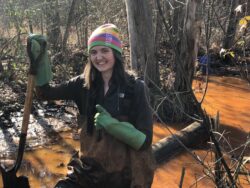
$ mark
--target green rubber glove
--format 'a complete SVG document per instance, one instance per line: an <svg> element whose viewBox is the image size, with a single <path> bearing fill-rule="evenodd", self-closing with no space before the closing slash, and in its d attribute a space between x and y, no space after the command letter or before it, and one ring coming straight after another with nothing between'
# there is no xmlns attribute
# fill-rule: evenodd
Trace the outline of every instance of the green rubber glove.
<svg viewBox="0 0 250 188"><path fill-rule="evenodd" d="M95 116L95 125L97 129L99 129L104 128L108 133L124 143L128 144L128 145L138 151L145 141L146 137L146 135L140 131L136 129L133 125L127 122L121 122L111 116L102 106L98 105L96 105L97 112Z"/></svg>
<svg viewBox="0 0 250 188"><path fill-rule="evenodd" d="M35 75L36 85L37 86L41 86L48 83L51 79L52 81L52 73L51 69L50 60L48 56L47 47L47 42L46 38L42 35L35 34L31 34L28 36L27 43L28 41L27 48L28 54L31 61L31 65L30 72L34 74Z"/></svg>
<svg viewBox="0 0 250 188"><path fill-rule="evenodd" d="M96 106L97 112L95 115L95 124L96 130L100 130L104 128L104 126L100 123L99 122L98 120L97 122L97 117L101 115L103 116L104 115L108 117L108 119L107 117L108 122L106 122L103 120L102 120L105 125L111 123L111 120L114 120L115 122L112 123L118 123L115 121L117 119L112 118L110 114L106 111L106 109L102 107L103 106L97 104Z"/></svg>

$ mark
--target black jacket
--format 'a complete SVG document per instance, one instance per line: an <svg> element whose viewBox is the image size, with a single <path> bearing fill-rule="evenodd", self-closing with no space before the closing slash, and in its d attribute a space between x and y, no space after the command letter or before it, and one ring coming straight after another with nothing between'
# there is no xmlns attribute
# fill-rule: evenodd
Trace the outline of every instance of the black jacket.
<svg viewBox="0 0 250 188"><path fill-rule="evenodd" d="M65 83L58 85L54 86L46 85L38 88L39 92L42 99L51 100L73 100L76 104L81 115L88 117L89 121L88 124L92 124L93 118L95 114L95 104L99 104L103 106L113 117L121 121L127 121L129 122L146 135L146 140L142 148L146 148L150 146L152 142L152 124L153 126L152 118L152 114L151 110L149 106L147 94L147 89L143 81L138 79L136 80L134 79L127 84L122 86L118 86L114 84L111 84L109 90L104 97L104 92L103 87L96 91L89 91L84 85L84 81L83 74L72 79Z"/></svg>

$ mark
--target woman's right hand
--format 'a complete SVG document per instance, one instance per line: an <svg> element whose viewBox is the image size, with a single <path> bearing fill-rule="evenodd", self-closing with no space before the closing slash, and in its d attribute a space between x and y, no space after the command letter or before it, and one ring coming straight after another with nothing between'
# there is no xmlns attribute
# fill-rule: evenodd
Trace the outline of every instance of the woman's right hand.
<svg viewBox="0 0 250 188"><path fill-rule="evenodd" d="M43 35L31 34L27 39L27 51L30 61L30 74L31 74L35 75L36 85L37 86L41 86L47 84L52 78L52 73L50 64L50 60L48 56L47 49L47 43L46 39Z"/></svg>

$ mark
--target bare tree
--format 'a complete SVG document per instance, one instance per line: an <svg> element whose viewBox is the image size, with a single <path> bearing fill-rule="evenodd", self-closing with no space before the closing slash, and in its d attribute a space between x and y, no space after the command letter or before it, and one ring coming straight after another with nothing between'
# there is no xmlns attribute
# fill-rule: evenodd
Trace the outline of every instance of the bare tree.
<svg viewBox="0 0 250 188"><path fill-rule="evenodd" d="M68 16L67 22L64 35L62 45L62 50L65 51L68 38L69 34L70 27L73 21L74 15L74 11L76 6L78 2L78 0L72 0L71 6L70 9Z"/></svg>
<svg viewBox="0 0 250 188"><path fill-rule="evenodd" d="M159 79L158 68L155 57L155 53L152 20L152 15L149 2L148 0L126 0L126 4L128 24L129 35L130 47L130 58L132 69L136 70L141 75L145 74L146 82L149 83L149 81L156 84L159 84Z"/></svg>
<svg viewBox="0 0 250 188"><path fill-rule="evenodd" d="M45 7L46 13L46 18L47 34L49 43L51 44L52 50L56 52L60 50L61 49L60 44L61 46L62 37L60 29L60 24L61 24L59 11L58 10L59 5L58 4L58 0L55 1L51 0L46 0L46 9Z"/></svg>
<svg viewBox="0 0 250 188"><path fill-rule="evenodd" d="M196 18L196 12L199 1L195 0L188 0L184 7L185 16L181 13L177 16L178 11L172 13L171 16L175 17L179 17L177 22L173 22L173 24L184 24L181 28L177 26L178 33L173 33L173 27L168 20L174 20L166 16L161 5L160 0L157 0L157 4L159 12L161 16L167 35L169 39L169 44L166 50L174 54L174 61L172 69L173 74L169 74L167 79L171 80L172 84L168 85L171 87L166 88L164 96L159 98L160 102L157 106L157 109L163 119L167 121L176 122L184 122L189 121L192 119L197 119L192 115L200 115L199 104L192 90L192 84L194 72L194 68L197 57L198 47L201 30L200 22ZM180 7L175 4L180 9L183 5L182 3ZM170 7L174 6L172 3Z"/></svg>
<svg viewBox="0 0 250 188"><path fill-rule="evenodd" d="M237 16L235 12L235 9L239 2L239 0L231 0L230 11L229 22L227 26L226 34L224 38L223 45L224 48L227 49L231 48L233 44L235 36L237 26L236 28L236 26L238 21Z"/></svg>
<svg viewBox="0 0 250 188"><path fill-rule="evenodd" d="M247 11L246 11L248 16L249 14L250 16L250 2L247 0L246 1L247 6L245 7L247 7Z"/></svg>

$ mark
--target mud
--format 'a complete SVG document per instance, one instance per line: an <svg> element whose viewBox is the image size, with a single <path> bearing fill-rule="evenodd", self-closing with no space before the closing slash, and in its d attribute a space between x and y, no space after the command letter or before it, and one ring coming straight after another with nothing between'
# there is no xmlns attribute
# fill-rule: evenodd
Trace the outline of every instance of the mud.
<svg viewBox="0 0 250 188"><path fill-rule="evenodd" d="M26 175L29 177L31 187L42 188L52 188L59 179L66 175L67 170L66 165L71 155L77 150L79 150L79 141L73 139L76 135L71 133L75 131L75 124L74 113L66 111L61 104L52 108L57 109L50 113L45 105L49 104L44 104L43 108L38 107L44 110L32 116L28 135L29 136L27 147L19 174ZM225 139L221 139L220 143L222 144L226 151L240 146L245 143L250 131L250 86L245 82L238 78L228 77L211 77L209 81L209 85L206 97L202 105L210 115L216 115L218 110L220 114L220 124L219 131L223 134ZM174 157L169 161L163 164L159 165L156 171L152 188L172 188L179 187L182 169L185 168L185 173L183 183L183 187L198 187L211 188L215 186L206 170L188 153L183 153ZM1 159L8 159L9 166L13 162L19 135L22 112L19 114L13 114L16 123L11 127L0 129L1 149ZM164 126L160 124L154 124L154 136L153 141L156 142L170 134L168 129ZM207 163L212 165L213 161L212 156L207 147L191 150ZM241 187L249 187L250 183L246 176L241 175L240 179ZM238 149L233 151L229 157L233 157L237 158L242 150L242 146ZM174 132L180 130L181 125L169 125L169 129ZM195 94L198 96L202 94L202 90L197 89ZM248 146L245 155L250 157L250 150ZM249 172L250 166L247 162L246 167Z"/></svg>
<svg viewBox="0 0 250 188"><path fill-rule="evenodd" d="M56 105L49 105L46 103L40 103L43 105L39 105L39 109L33 109L30 118L28 131L27 136L26 150L31 150L38 147L57 142L59 133L71 130L77 127L76 123L76 119L74 115L66 112L62 106ZM7 158L11 157L16 152L19 140L19 136L21 131L22 120L23 110L19 112L11 112L9 115L10 119L9 120L6 118L0 129L0 141L1 139L0 148L0 157L2 158L6 157Z"/></svg>

